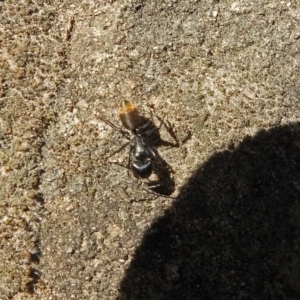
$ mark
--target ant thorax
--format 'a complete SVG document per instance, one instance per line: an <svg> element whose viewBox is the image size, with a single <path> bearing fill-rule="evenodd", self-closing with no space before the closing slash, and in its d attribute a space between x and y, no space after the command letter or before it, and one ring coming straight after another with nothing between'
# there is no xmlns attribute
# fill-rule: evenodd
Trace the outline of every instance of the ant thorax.
<svg viewBox="0 0 300 300"><path fill-rule="evenodd" d="M156 148L160 140L160 137L159 130L152 121L146 118L142 117L141 120L140 126L133 131L133 134L135 134L141 137L144 144L147 145L152 145L150 146Z"/></svg>

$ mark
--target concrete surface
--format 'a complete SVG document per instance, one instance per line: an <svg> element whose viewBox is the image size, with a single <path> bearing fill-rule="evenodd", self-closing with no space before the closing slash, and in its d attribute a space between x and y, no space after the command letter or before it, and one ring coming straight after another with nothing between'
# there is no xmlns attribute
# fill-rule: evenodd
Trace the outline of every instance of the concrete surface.
<svg viewBox="0 0 300 300"><path fill-rule="evenodd" d="M0 84L0 158L1 162L0 211L0 299L217 299L297 299L300 294L299 248L300 148L300 6L298 1L128 1L0 1ZM158 147L158 153L175 171L169 176L176 189L170 197L153 195L147 191L146 185L132 177L125 168L110 162L127 163L128 148L106 159L127 140L100 120L104 117L119 125L118 104L125 99L133 101L145 117L150 117L149 106L154 107L159 116L167 115L167 119L181 144L177 147ZM160 131L162 140L173 141L169 133L163 125Z"/></svg>

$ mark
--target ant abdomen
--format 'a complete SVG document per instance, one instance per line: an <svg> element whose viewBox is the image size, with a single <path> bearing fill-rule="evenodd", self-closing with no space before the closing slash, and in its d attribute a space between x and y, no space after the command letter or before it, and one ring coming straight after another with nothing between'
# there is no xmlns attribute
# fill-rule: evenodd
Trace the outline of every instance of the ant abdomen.
<svg viewBox="0 0 300 300"><path fill-rule="evenodd" d="M136 107L130 101L124 100L121 105L120 110L119 116L122 123L125 128L132 131L135 130L141 126L141 118L139 113Z"/></svg>
<svg viewBox="0 0 300 300"><path fill-rule="evenodd" d="M137 160L132 162L131 167L134 177L139 178L149 178L153 170L153 166L151 161L150 160L145 162L142 162Z"/></svg>

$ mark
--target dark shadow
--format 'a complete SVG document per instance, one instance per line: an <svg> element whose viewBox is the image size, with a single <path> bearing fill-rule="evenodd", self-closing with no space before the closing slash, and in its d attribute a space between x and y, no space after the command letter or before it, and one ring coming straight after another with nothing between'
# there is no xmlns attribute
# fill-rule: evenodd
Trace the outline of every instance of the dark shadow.
<svg viewBox="0 0 300 300"><path fill-rule="evenodd" d="M30 268L28 276L31 278L26 284L26 289L27 293L32 294L34 294L35 290L35 286L39 281L41 277L41 275L38 270L37 270L34 268Z"/></svg>
<svg viewBox="0 0 300 300"><path fill-rule="evenodd" d="M167 162L160 154L158 150L159 147L179 147L180 144L170 124L162 118L155 114L156 117L160 123L158 127L154 122L153 115L151 119L141 116L141 124L148 124L146 130L140 132L146 145L150 146L151 149L154 154L153 165L154 166L153 170L158 180L148 182L149 189L155 193L166 196L170 196L174 192L175 188L175 182L171 175L174 172L172 168ZM167 141L162 139L160 133L161 125L166 129L173 141Z"/></svg>
<svg viewBox="0 0 300 300"><path fill-rule="evenodd" d="M274 128L268 131L262 131L253 137L246 137L237 148L215 154L197 170L185 186L171 208L165 212L164 216L157 220L146 233L140 246L137 250L120 287L120 300L152 300L240 299L300 299L300 123Z"/></svg>

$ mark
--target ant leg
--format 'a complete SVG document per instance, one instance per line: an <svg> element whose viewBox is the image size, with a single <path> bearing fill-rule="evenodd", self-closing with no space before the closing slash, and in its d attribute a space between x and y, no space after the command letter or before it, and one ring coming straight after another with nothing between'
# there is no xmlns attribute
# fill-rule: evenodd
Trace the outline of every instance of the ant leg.
<svg viewBox="0 0 300 300"><path fill-rule="evenodd" d="M127 169L128 171L127 172L129 177L129 171L131 168L130 169L131 163L131 155L133 147L132 145L129 150L128 157Z"/></svg>
<svg viewBox="0 0 300 300"><path fill-rule="evenodd" d="M100 119L112 128L118 132L122 135L129 140L130 140L129 134L121 129L111 122L112 121L107 120L101 116L100 115Z"/></svg>
<svg viewBox="0 0 300 300"><path fill-rule="evenodd" d="M119 148L107 157L105 158L107 159L113 156L118 153L123 149L126 147L127 147L127 146L130 142L130 141L126 143Z"/></svg>
<svg viewBox="0 0 300 300"><path fill-rule="evenodd" d="M150 109L150 116L153 124L154 122L153 114L155 114L156 118L160 121L160 125L157 128L159 131L161 127L164 123L164 119L167 115L167 113L164 114L162 118L158 117L158 116L154 111L154 107Z"/></svg>
<svg viewBox="0 0 300 300"><path fill-rule="evenodd" d="M166 128L165 121L164 120L167 115L167 113L165 113L162 118L159 118L156 114L156 117L160 120L160 124L158 128L159 131L163 124L164 124Z"/></svg>
<svg viewBox="0 0 300 300"><path fill-rule="evenodd" d="M165 141L161 141L167 146L176 147L179 147L180 143L169 121L167 120L165 120L165 118L167 115L167 113L164 114L163 117L159 117L155 111L153 107L153 112L158 120L160 121L160 124L158 128L159 130L164 124L164 126L171 137L174 139L175 143L176 144L169 142ZM152 116L152 113L151 114Z"/></svg>
<svg viewBox="0 0 300 300"><path fill-rule="evenodd" d="M147 189L143 188L144 191L155 196L152 200L157 199L159 197L163 197L171 199L176 199L176 198L164 193L160 193L155 191L156 188L160 188L162 186L156 185L157 186L153 186L151 187L148 183L148 187Z"/></svg>
<svg viewBox="0 0 300 300"><path fill-rule="evenodd" d="M114 164L127 169L128 170L127 166L123 165L123 164L116 162L110 162L108 163Z"/></svg>
<svg viewBox="0 0 300 300"><path fill-rule="evenodd" d="M175 143L174 147L179 147L180 143L178 140L178 139L169 121L167 119L166 122L163 122L166 129L170 135L175 141Z"/></svg>
<svg viewBox="0 0 300 300"><path fill-rule="evenodd" d="M129 150L128 159L128 161L126 166L120 163L116 162L109 162L115 164L116 164L122 167L127 169L127 171L128 177L129 175L130 177L129 172L131 169L131 154L133 147L131 146ZM128 142L119 149L120 150L129 144L129 142ZM117 153L119 151L116 151L111 155L108 157L112 156L112 155Z"/></svg>

